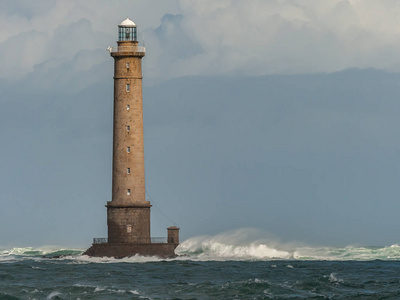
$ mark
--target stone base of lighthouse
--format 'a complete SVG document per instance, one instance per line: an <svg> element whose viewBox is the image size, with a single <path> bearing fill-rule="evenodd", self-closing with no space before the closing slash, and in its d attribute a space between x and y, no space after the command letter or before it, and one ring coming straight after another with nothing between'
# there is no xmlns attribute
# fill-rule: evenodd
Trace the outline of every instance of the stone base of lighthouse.
<svg viewBox="0 0 400 300"><path fill-rule="evenodd" d="M110 257L119 258L128 257L136 255L147 256L156 256L164 258L171 258L176 257L174 250L179 244L179 228L174 226L168 228L168 238L150 238L150 202L145 201L129 204L111 201L106 204L107 210L108 239L94 239L92 246L83 255L99 257Z"/></svg>
<svg viewBox="0 0 400 300"><path fill-rule="evenodd" d="M150 243L150 208L151 206L149 201L143 201L131 203L119 203L115 201L109 201L106 206L107 208L108 241L110 243Z"/></svg>
<svg viewBox="0 0 400 300"><path fill-rule="evenodd" d="M103 243L99 244L94 244L83 254L88 256L97 257L110 257L119 258L130 257L135 255L146 256L157 256L163 258L173 258L177 256L174 251L178 244L170 243L153 243L145 244L123 243Z"/></svg>
<svg viewBox="0 0 400 300"><path fill-rule="evenodd" d="M174 226L168 227L168 238L152 238L148 237L142 240L145 241L129 242L122 243L120 242L108 242L107 239L94 239L92 246L82 254L94 257L107 257L120 258L129 257L137 255L144 256L157 256L163 258L172 258L177 257L175 250L179 243L179 228Z"/></svg>

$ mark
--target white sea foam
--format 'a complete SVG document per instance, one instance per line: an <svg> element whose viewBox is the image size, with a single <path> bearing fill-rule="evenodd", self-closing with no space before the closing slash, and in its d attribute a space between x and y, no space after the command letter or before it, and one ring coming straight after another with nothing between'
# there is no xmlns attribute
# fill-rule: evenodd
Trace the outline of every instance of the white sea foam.
<svg viewBox="0 0 400 300"><path fill-rule="evenodd" d="M256 230L252 229L242 229L213 236L204 236L194 237L184 241L177 247L176 252L179 256L175 260L218 261L229 260L332 260L346 261L351 260L400 260L400 246L396 244L384 247L361 247L357 246L337 247L313 247L301 245L279 243L276 238L263 234ZM137 255L132 257L122 259L90 257L82 254L85 249L71 249L53 246L44 246L38 248L28 247L22 248L0 249L0 263L30 259L36 261L46 259L44 256L52 257L61 255L60 260L65 260L72 264L109 263L145 263L163 261L167 260L156 257L145 257Z"/></svg>
<svg viewBox="0 0 400 300"><path fill-rule="evenodd" d="M122 293L126 293L126 291L121 289L116 290L114 289L107 289L108 292L122 294Z"/></svg>
<svg viewBox="0 0 400 300"><path fill-rule="evenodd" d="M213 240L202 240L190 239L190 240L183 242L176 251L178 255L186 255L192 258L196 258L200 260L233 260L240 259L238 260L261 259L287 259L291 258L291 254L288 252L272 248L265 244L252 243L249 245L237 245L221 243Z"/></svg>
<svg viewBox="0 0 400 300"><path fill-rule="evenodd" d="M13 255L18 256L39 256L50 255L50 257L53 253L54 255L59 254L59 255L71 253L74 254L82 253L85 250L81 249L74 249L56 246L43 246L39 247L16 247L9 249L4 249L0 250L0 257L5 256Z"/></svg>
<svg viewBox="0 0 400 300"><path fill-rule="evenodd" d="M335 275L334 273L331 273L329 277L329 281L333 283L342 282L344 281L342 279L338 279Z"/></svg>
<svg viewBox="0 0 400 300"><path fill-rule="evenodd" d="M96 288L96 286L83 284L76 283L78 284L73 284L74 287L78 287L91 288Z"/></svg>
<svg viewBox="0 0 400 300"><path fill-rule="evenodd" d="M137 255L130 257L123 258L119 259L110 257L90 257L86 255L78 255L80 256L62 258L62 259L71 260L72 262L73 263L78 264L99 263L106 263L104 264L111 263L139 263L156 262L166 260L155 256L141 256Z"/></svg>
<svg viewBox="0 0 400 300"><path fill-rule="evenodd" d="M295 250L293 254L293 259L306 260L338 260L342 261L357 260L363 261L368 260L400 260L400 247L397 245L391 245L393 246L379 247L361 247L357 246L337 247L300 247Z"/></svg>
<svg viewBox="0 0 400 300"><path fill-rule="evenodd" d="M191 259L196 260L263 260L284 259L307 260L338 260L342 261L351 260L400 260L400 246L396 244L384 247L361 247L357 246L337 247L306 247L303 245L277 243L276 238L268 236L263 238L262 234L256 230L252 229L242 229L237 231L221 234L214 236L203 236L191 238L181 243L177 248L176 252L181 255L185 255Z"/></svg>
<svg viewBox="0 0 400 300"><path fill-rule="evenodd" d="M59 293L61 292L55 291L53 292L52 292L48 295L46 299L49 300L50 300L57 296L61 296L63 294Z"/></svg>
<svg viewBox="0 0 400 300"><path fill-rule="evenodd" d="M283 249L278 249L276 242L265 240L267 239L260 239L259 234L255 229L242 229L213 236L203 236L191 238L180 244L176 250L177 255L186 255L193 259L204 260L250 260L254 259L258 260L275 259L289 259L293 256L291 253Z"/></svg>

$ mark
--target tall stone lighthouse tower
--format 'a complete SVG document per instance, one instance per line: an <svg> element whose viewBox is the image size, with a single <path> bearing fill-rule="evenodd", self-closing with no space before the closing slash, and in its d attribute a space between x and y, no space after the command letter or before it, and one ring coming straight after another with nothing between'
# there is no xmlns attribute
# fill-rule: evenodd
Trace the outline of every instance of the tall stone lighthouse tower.
<svg viewBox="0 0 400 300"><path fill-rule="evenodd" d="M91 256L104 256L123 257L137 254L170 257L174 256L174 250L179 243L179 228L174 226L168 227L168 239L150 238L150 202L145 199L145 177L144 158L143 125L142 78L141 60L145 55L145 48L138 45L136 24L128 18L118 25L118 36L117 47L108 47L109 53L114 59L114 104L113 137L112 198L106 205L107 211L108 239L94 239L93 245L84 253Z"/></svg>
<svg viewBox="0 0 400 300"><path fill-rule="evenodd" d="M141 60L145 54L145 48L138 46L136 24L128 18L118 26L119 34L118 47L109 51L114 60L114 117L113 140L112 200L107 205L108 242L112 243L139 242L150 243L150 204L145 198L145 179L143 135L142 75Z"/></svg>

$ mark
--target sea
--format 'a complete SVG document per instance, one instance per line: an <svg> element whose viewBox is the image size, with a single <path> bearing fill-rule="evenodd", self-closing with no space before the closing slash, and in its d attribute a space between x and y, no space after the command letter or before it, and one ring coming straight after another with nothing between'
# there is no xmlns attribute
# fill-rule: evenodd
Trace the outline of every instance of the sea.
<svg viewBox="0 0 400 300"><path fill-rule="evenodd" d="M400 299L400 245L365 247L357 246L335 247L325 247L285 244L264 240L246 241L237 241L219 236L209 237L204 236L187 239L180 244L176 251L179 256L173 259L165 259L137 256L121 259L88 257L82 254L85 249L74 249L51 246L0 249L0 300L32 299Z"/></svg>

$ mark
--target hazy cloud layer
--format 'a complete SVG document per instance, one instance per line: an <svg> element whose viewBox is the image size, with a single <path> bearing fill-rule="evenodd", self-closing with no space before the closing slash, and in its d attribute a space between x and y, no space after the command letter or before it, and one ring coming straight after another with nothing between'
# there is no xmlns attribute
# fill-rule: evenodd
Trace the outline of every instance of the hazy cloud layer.
<svg viewBox="0 0 400 300"><path fill-rule="evenodd" d="M183 19L177 27L182 28L202 50L200 54L173 62L170 68L180 75L215 74L242 74L255 75L289 73L330 72L356 67L363 68L370 67L394 71L399 71L400 31L399 21L400 3L394 0L390 1L326 0L286 1L275 0L263 1L258 0L242 1L227 0L223 1L194 1L180 0ZM179 42L173 39L178 46Z"/></svg>
<svg viewBox="0 0 400 300"><path fill-rule="evenodd" d="M377 1L367 0L285 1L275 0L261 1L257 0L241 1L228 0L218 1L112 1L60 1L40 1L36 4L30 4L24 1L3 1L1 5L0 62L0 78L21 78L34 70L34 66L56 59L73 59L80 51L102 49L115 44L117 24L127 15L134 19L145 38L149 59L146 63L146 78L167 78L194 75L240 74L253 75L330 72L351 68L373 68L397 72L400 68L398 56L400 52L400 27L398 23L400 12L400 4L397 0Z"/></svg>
<svg viewBox="0 0 400 300"><path fill-rule="evenodd" d="M56 60L74 59L81 50L105 50L110 45L114 45L117 38L117 26L127 15L134 19L139 25L139 31L149 26L158 26L166 10L176 14L176 1L172 0L160 1L151 0L147 1L130 0L118 1L80 1L46 0L31 2L23 1L5 0L0 3L0 25L2 29L0 33L0 78L19 79L34 71L34 67L38 65L50 65ZM105 55L103 61L110 58Z"/></svg>

